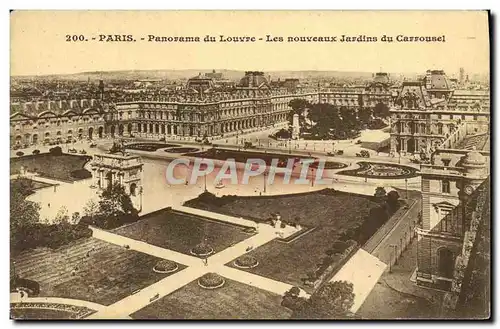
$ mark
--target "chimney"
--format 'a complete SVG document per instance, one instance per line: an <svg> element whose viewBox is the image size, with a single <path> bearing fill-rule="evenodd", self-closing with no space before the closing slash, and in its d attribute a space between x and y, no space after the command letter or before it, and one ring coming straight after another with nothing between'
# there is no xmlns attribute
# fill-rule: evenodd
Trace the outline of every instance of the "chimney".
<svg viewBox="0 0 500 329"><path fill-rule="evenodd" d="M430 70L427 70L426 75L426 89L431 89L432 87L432 82L431 80L432 74Z"/></svg>

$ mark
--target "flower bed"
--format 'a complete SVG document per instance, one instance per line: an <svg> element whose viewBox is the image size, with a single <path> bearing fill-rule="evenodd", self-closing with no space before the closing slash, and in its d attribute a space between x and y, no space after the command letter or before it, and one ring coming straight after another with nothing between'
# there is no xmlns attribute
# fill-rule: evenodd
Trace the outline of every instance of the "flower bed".
<svg viewBox="0 0 500 329"><path fill-rule="evenodd" d="M201 149L196 148L184 147L175 147L167 149L166 148L165 152L170 153L185 153L196 152L200 150Z"/></svg>
<svg viewBox="0 0 500 329"><path fill-rule="evenodd" d="M213 248L206 244L200 244L190 250L190 253L199 257L203 257L211 255L214 251Z"/></svg>
<svg viewBox="0 0 500 329"><path fill-rule="evenodd" d="M225 283L225 279L219 275L215 273L208 273L199 278L198 281L198 285L203 288L206 289L216 289L222 287Z"/></svg>
<svg viewBox="0 0 500 329"><path fill-rule="evenodd" d="M358 169L348 170L337 172L341 175L354 176L366 178L388 179L401 178L412 178L418 176L418 170L412 167L395 164L384 163L380 163L366 162L362 161L357 163L360 167Z"/></svg>
<svg viewBox="0 0 500 329"><path fill-rule="evenodd" d="M175 262L167 260L161 260L154 266L153 271L157 273L171 273L177 271L179 267L178 266Z"/></svg>
<svg viewBox="0 0 500 329"><path fill-rule="evenodd" d="M249 268L253 268L259 265L259 263L256 258L253 257L249 255L243 255L234 261L234 265L239 268L243 268L247 269Z"/></svg>
<svg viewBox="0 0 500 329"><path fill-rule="evenodd" d="M157 150L163 148L179 146L175 144L157 143L132 143L134 144L129 144L124 147L127 149L139 150L144 151L153 152Z"/></svg>
<svg viewBox="0 0 500 329"><path fill-rule="evenodd" d="M86 317L95 312L94 310L81 306L77 306L44 302L24 302L20 303L10 303L11 311L11 315L13 319L22 319L31 320L50 319L54 320L67 319L80 319Z"/></svg>

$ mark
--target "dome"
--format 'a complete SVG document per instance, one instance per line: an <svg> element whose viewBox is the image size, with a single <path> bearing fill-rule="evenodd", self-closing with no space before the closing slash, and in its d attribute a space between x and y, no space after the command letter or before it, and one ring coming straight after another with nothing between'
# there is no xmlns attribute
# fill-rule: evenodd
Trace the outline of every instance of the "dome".
<svg viewBox="0 0 500 329"><path fill-rule="evenodd" d="M247 71L246 73L245 71L245 76L241 79L239 85L242 87L257 87L261 85L262 84L267 84L268 82L266 78L265 77L263 72L251 71Z"/></svg>
<svg viewBox="0 0 500 329"><path fill-rule="evenodd" d="M474 150L468 153L467 154L464 159L463 164L465 166L484 166L486 163L486 158L474 149Z"/></svg>

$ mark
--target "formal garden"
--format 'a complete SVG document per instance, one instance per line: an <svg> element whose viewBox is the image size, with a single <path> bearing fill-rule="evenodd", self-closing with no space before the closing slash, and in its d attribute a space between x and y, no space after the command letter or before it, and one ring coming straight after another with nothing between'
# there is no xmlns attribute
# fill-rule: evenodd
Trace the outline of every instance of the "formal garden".
<svg viewBox="0 0 500 329"><path fill-rule="evenodd" d="M355 169L345 170L336 173L342 175L359 177L366 178L389 179L395 179L412 178L416 177L420 174L417 169L412 167L397 164L387 163L381 163L360 161L358 162L359 168Z"/></svg>
<svg viewBox="0 0 500 329"><path fill-rule="evenodd" d="M244 259L239 259L226 265L297 286L309 291L313 291L321 279L339 269L344 262L377 231L400 206L399 195L378 191L376 196L360 195L328 189L319 191L289 195L248 197L230 196L217 197L206 193L184 204L187 206L253 220L257 222L271 223L278 213L282 222L292 225L300 225L310 230L290 241L275 240L249 252ZM258 259L258 264L253 266Z"/></svg>
<svg viewBox="0 0 500 329"><path fill-rule="evenodd" d="M264 152L241 151L225 149L213 148L203 152L191 153L184 154L184 155L207 159L221 160L234 159L235 162L246 163L250 159L263 159L267 165L271 165L273 159L278 159L278 166L285 167L289 159L294 159L297 164L304 160L310 160L312 157L296 155L289 155L285 154ZM332 161L327 161L325 164L325 169L339 169L347 167L347 165L343 163ZM311 165L313 167L317 166L317 162Z"/></svg>
<svg viewBox="0 0 500 329"><path fill-rule="evenodd" d="M143 216L140 221L117 229L113 232L133 239L144 241L153 245L190 255L195 255L200 257L204 257L223 250L232 245L248 238L253 233L245 232L243 228L222 222L218 222L200 217L167 209L163 209Z"/></svg>
<svg viewBox="0 0 500 329"><path fill-rule="evenodd" d="M91 156L70 154L62 153L61 147L54 147L59 150L46 153L27 155L10 159L10 174L12 175L19 174L22 168L26 171L39 174L39 176L61 181L70 182L77 181L82 179L91 178L91 173L87 170L83 168L85 164L93 158Z"/></svg>
<svg viewBox="0 0 500 329"><path fill-rule="evenodd" d="M179 154L197 152L201 150L199 148L189 147L173 147L171 148L165 149L164 151L168 153L172 153Z"/></svg>
<svg viewBox="0 0 500 329"><path fill-rule="evenodd" d="M229 319L286 319L290 317L291 311L287 308L280 305L282 297L278 295L241 283L215 275L209 275L196 280L136 312L130 316L134 319ZM219 285L223 278L223 286L213 289L205 289L198 283Z"/></svg>
<svg viewBox="0 0 500 329"><path fill-rule="evenodd" d="M142 143L135 143L127 144L125 145L125 149L137 150L151 152L157 151L159 149L165 148L176 147L180 145L173 144L161 143L144 142Z"/></svg>
<svg viewBox="0 0 500 329"><path fill-rule="evenodd" d="M39 296L71 298L89 301L105 305L109 305L186 267L175 263L165 263L161 259L116 245L92 238L86 238L56 249L41 248L22 253L14 258L16 274L20 277L34 281L39 284Z"/></svg>

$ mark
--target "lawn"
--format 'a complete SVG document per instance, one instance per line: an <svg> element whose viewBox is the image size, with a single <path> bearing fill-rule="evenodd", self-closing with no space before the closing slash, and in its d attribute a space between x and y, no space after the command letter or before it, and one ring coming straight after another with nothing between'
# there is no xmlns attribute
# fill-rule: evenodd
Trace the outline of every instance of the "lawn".
<svg viewBox="0 0 500 329"><path fill-rule="evenodd" d="M173 147L180 146L176 144L158 143L131 143L133 144L129 144L125 145L125 148L128 149L146 151L153 152L161 148Z"/></svg>
<svg viewBox="0 0 500 329"><path fill-rule="evenodd" d="M287 221L298 218L302 226L315 227L312 231L288 243L273 241L250 252L249 255L256 257L259 262L259 266L245 270L250 272L294 285L300 286L307 290L311 290L302 283L308 272L314 271L334 242L348 229L353 227L366 220L371 209L378 206L372 197L330 190L325 190L316 192L277 196L253 197L226 197L224 202L220 205L201 203L196 199L189 201L184 205L244 218L253 219L260 222L266 221L272 213L280 213L282 220Z"/></svg>
<svg viewBox="0 0 500 329"><path fill-rule="evenodd" d="M14 320L55 320L70 319L73 315L73 313L67 311L61 310L50 309L30 308L11 308L10 313L10 318Z"/></svg>
<svg viewBox="0 0 500 329"><path fill-rule="evenodd" d="M169 148L165 150L165 152L170 153L181 153L196 152L200 150L199 148L187 147L176 147L172 148Z"/></svg>
<svg viewBox="0 0 500 329"><path fill-rule="evenodd" d="M221 288L213 290L202 289L198 285L196 280L171 294L142 309L131 315L132 319L288 319L291 314L290 310L280 305L282 297L266 291L261 290L252 286L226 279L225 285Z"/></svg>
<svg viewBox="0 0 500 329"><path fill-rule="evenodd" d="M153 267L160 259L152 256L111 244L92 238L77 241L69 245L55 250L45 249L38 249L20 254L15 260L16 262L15 270L19 277L37 281L40 285L40 296L64 297L90 301L105 305L109 305L129 295L136 290L141 289L169 275L154 272ZM179 270L186 268L179 264Z"/></svg>
<svg viewBox="0 0 500 329"><path fill-rule="evenodd" d="M256 159L254 158L263 159L266 163L266 164L270 165L273 159L278 159L286 162L289 158L294 159L310 159L311 157L300 156L283 154L269 153L260 152L240 151L224 149L213 148L203 152L193 153L184 154L184 155L209 159L224 160L231 158L235 159L236 162L240 162L245 163L249 159Z"/></svg>
<svg viewBox="0 0 500 329"><path fill-rule="evenodd" d="M55 155L48 153L43 153L36 155L27 155L22 157L12 158L10 160L10 175L19 174L21 167L30 172L37 172L40 176L57 180L66 181L70 181L70 182L79 180L79 178L74 177L70 174L76 170L82 169L84 166L92 157L88 156L75 155L71 154Z"/></svg>
<svg viewBox="0 0 500 329"><path fill-rule="evenodd" d="M150 244L180 252L190 254L191 249L202 242L205 241L217 252L243 240L249 238L249 234L242 231L244 229L229 224L217 222L192 215L164 209L144 216L136 223L114 230L115 233L137 240L142 240Z"/></svg>

